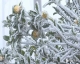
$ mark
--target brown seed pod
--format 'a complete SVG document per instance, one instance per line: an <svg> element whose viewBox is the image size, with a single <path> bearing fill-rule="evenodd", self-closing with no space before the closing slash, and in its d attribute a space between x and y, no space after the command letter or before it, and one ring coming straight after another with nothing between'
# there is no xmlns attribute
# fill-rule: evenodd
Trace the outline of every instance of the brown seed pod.
<svg viewBox="0 0 80 64"><path fill-rule="evenodd" d="M0 61L3 61L4 60L4 56L2 55L0 55Z"/></svg>
<svg viewBox="0 0 80 64"><path fill-rule="evenodd" d="M18 13L21 11L21 7L19 5L15 5L13 8L13 12L17 14Z"/></svg>
<svg viewBox="0 0 80 64"><path fill-rule="evenodd" d="M39 36L39 32L37 30L33 30L32 35L33 39L37 39Z"/></svg>
<svg viewBox="0 0 80 64"><path fill-rule="evenodd" d="M78 24L78 20L74 20L74 23L77 24Z"/></svg>
<svg viewBox="0 0 80 64"><path fill-rule="evenodd" d="M45 12L42 12L42 18L45 18L45 20L48 16L49 15Z"/></svg>

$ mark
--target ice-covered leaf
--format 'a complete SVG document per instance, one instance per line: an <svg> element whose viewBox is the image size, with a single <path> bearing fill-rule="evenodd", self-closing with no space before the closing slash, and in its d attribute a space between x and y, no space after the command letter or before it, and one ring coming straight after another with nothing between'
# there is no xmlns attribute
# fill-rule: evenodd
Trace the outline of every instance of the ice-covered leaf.
<svg viewBox="0 0 80 64"><path fill-rule="evenodd" d="M57 56L57 61L60 62L60 58L58 57Z"/></svg>
<svg viewBox="0 0 80 64"><path fill-rule="evenodd" d="M30 58L28 56L28 63L30 64Z"/></svg>
<svg viewBox="0 0 80 64"><path fill-rule="evenodd" d="M22 17L21 20L24 24L26 22L25 18Z"/></svg>
<svg viewBox="0 0 80 64"><path fill-rule="evenodd" d="M54 12L53 15L57 14L57 12Z"/></svg>
<svg viewBox="0 0 80 64"><path fill-rule="evenodd" d="M80 55L76 55L76 56L80 61Z"/></svg>
<svg viewBox="0 0 80 64"><path fill-rule="evenodd" d="M19 5L20 7L21 3L20 1Z"/></svg>
<svg viewBox="0 0 80 64"><path fill-rule="evenodd" d="M7 35L3 36L3 39L7 41L9 40L9 36L5 36Z"/></svg>
<svg viewBox="0 0 80 64"><path fill-rule="evenodd" d="M52 1L51 1L47 2L47 3L43 5L43 7L47 7L45 6L50 5L54 2Z"/></svg>
<svg viewBox="0 0 80 64"><path fill-rule="evenodd" d="M58 24L58 28L63 32L64 32L62 27Z"/></svg>
<svg viewBox="0 0 80 64"><path fill-rule="evenodd" d="M37 14L37 12L30 10L29 13L30 16L36 16Z"/></svg>
<svg viewBox="0 0 80 64"><path fill-rule="evenodd" d="M37 1L35 4L35 9L37 12L38 14L40 10L39 9L39 3Z"/></svg>
<svg viewBox="0 0 80 64"><path fill-rule="evenodd" d="M9 17L11 18L16 15L13 14L10 14Z"/></svg>
<svg viewBox="0 0 80 64"><path fill-rule="evenodd" d="M32 49L30 52L30 55L32 55L34 51Z"/></svg>
<svg viewBox="0 0 80 64"><path fill-rule="evenodd" d="M25 51L21 50L21 54L24 55L25 53Z"/></svg>
<svg viewBox="0 0 80 64"><path fill-rule="evenodd" d="M37 59L36 64L39 64L39 60L38 61Z"/></svg>
<svg viewBox="0 0 80 64"><path fill-rule="evenodd" d="M31 46L30 49L32 50L36 50L36 46Z"/></svg>
<svg viewBox="0 0 80 64"><path fill-rule="evenodd" d="M43 57L42 60L45 61L47 59Z"/></svg>
<svg viewBox="0 0 80 64"><path fill-rule="evenodd" d="M77 35L76 34L73 28L71 29L73 30L71 30L73 34L73 35Z"/></svg>
<svg viewBox="0 0 80 64"><path fill-rule="evenodd" d="M24 60L23 59L19 61L19 64L24 64Z"/></svg>
<svg viewBox="0 0 80 64"><path fill-rule="evenodd" d="M49 27L50 24L46 24L46 22L43 26L43 28L45 28Z"/></svg>

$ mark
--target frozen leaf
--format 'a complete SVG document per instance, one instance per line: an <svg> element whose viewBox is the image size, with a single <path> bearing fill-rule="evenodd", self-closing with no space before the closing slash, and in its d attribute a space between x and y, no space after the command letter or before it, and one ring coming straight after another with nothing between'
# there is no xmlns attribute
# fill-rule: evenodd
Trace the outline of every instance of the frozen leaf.
<svg viewBox="0 0 80 64"><path fill-rule="evenodd" d="M76 56L80 61L80 55L76 55Z"/></svg>
<svg viewBox="0 0 80 64"><path fill-rule="evenodd" d="M57 14L57 12L54 12L53 15Z"/></svg>
<svg viewBox="0 0 80 64"><path fill-rule="evenodd" d="M56 46L57 50L59 48L57 44Z"/></svg>
<svg viewBox="0 0 80 64"><path fill-rule="evenodd" d="M45 24L44 23L43 28L45 28L49 27L50 24Z"/></svg>
<svg viewBox="0 0 80 64"><path fill-rule="evenodd" d="M34 51L32 49L30 52L30 57L32 55Z"/></svg>
<svg viewBox="0 0 80 64"><path fill-rule="evenodd" d="M38 14L39 12L39 3L37 1L35 5L35 10L36 10Z"/></svg>
<svg viewBox="0 0 80 64"><path fill-rule="evenodd" d="M8 16L7 15L6 19L9 20Z"/></svg>
<svg viewBox="0 0 80 64"><path fill-rule="evenodd" d="M20 64L24 64L24 60L22 60L24 59L20 60Z"/></svg>
<svg viewBox="0 0 80 64"><path fill-rule="evenodd" d="M53 32L49 32L50 35L54 36L55 33Z"/></svg>
<svg viewBox="0 0 80 64"><path fill-rule="evenodd" d="M63 21L65 19L62 17L58 19L62 20L60 21Z"/></svg>
<svg viewBox="0 0 80 64"><path fill-rule="evenodd" d="M37 59L36 64L39 64L39 60L38 61Z"/></svg>
<svg viewBox="0 0 80 64"><path fill-rule="evenodd" d="M54 23L54 26L56 26L56 22L52 19L54 18L50 18L48 19Z"/></svg>
<svg viewBox="0 0 80 64"><path fill-rule="evenodd" d="M43 57L42 60L46 61L45 60L47 59Z"/></svg>
<svg viewBox="0 0 80 64"><path fill-rule="evenodd" d="M75 35L77 34L75 33L73 27L72 30L71 30L74 36Z"/></svg>
<svg viewBox="0 0 80 64"><path fill-rule="evenodd" d="M62 27L58 24L58 28L63 32L64 32Z"/></svg>
<svg viewBox="0 0 80 64"><path fill-rule="evenodd" d="M37 14L37 12L30 10L29 13L30 16L36 16Z"/></svg>
<svg viewBox="0 0 80 64"><path fill-rule="evenodd" d="M10 14L9 17L11 18L16 15L13 14Z"/></svg>
<svg viewBox="0 0 80 64"><path fill-rule="evenodd" d="M22 50L21 49L21 54L24 55L26 53Z"/></svg>
<svg viewBox="0 0 80 64"><path fill-rule="evenodd" d="M21 18L21 20L24 24L26 22L25 18Z"/></svg>
<svg viewBox="0 0 80 64"><path fill-rule="evenodd" d="M54 2L52 1L51 1L47 2L47 3L43 5L43 7L47 7L45 6L50 5Z"/></svg>
<svg viewBox="0 0 80 64"><path fill-rule="evenodd" d="M60 58L58 57L57 56L57 61L60 62Z"/></svg>
<svg viewBox="0 0 80 64"><path fill-rule="evenodd" d="M21 3L20 1L19 5L20 7Z"/></svg>
<svg viewBox="0 0 80 64"><path fill-rule="evenodd" d="M28 63L30 64L30 58L28 56Z"/></svg>
<svg viewBox="0 0 80 64"><path fill-rule="evenodd" d="M22 16L26 15L25 14L25 11L23 9L22 11Z"/></svg>
<svg viewBox="0 0 80 64"><path fill-rule="evenodd" d="M30 49L32 50L36 50L36 47L35 46L31 46Z"/></svg>
<svg viewBox="0 0 80 64"><path fill-rule="evenodd" d="M9 36L5 36L7 35L3 36L3 39L7 41L9 40Z"/></svg>

